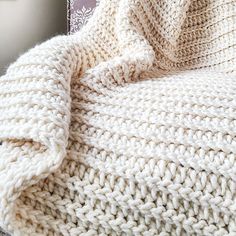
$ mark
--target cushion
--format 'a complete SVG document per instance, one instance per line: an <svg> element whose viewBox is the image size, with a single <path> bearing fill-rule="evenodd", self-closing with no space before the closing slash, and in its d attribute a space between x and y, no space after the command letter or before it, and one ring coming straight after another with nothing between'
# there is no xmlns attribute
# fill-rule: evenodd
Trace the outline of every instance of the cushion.
<svg viewBox="0 0 236 236"><path fill-rule="evenodd" d="M88 20L91 16L93 13L95 8L99 3L100 0L68 0L68 33L70 34L74 33L78 31L82 28L82 26L86 24Z"/></svg>

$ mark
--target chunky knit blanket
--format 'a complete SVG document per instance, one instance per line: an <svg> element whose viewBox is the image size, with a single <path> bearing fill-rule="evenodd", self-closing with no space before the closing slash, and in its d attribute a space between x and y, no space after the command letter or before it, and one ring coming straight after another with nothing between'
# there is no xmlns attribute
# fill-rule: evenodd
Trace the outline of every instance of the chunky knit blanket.
<svg viewBox="0 0 236 236"><path fill-rule="evenodd" d="M13 235L75 235L146 235L236 235L236 14L236 0L230 0L152 0L102 0L87 26L75 35L56 37L32 49L10 66L5 76L0 79L0 151L0 227Z"/></svg>

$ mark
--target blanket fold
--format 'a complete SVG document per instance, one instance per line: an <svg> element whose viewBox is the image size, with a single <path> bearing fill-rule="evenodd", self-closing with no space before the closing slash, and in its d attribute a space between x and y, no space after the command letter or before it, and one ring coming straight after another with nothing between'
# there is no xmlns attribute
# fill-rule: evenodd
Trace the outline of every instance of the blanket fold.
<svg viewBox="0 0 236 236"><path fill-rule="evenodd" d="M66 37L62 36L53 39L33 49L20 59L8 69L6 76L1 79L1 102L0 106L1 112L0 138L3 142L0 147L1 151L0 165L1 169L0 175L1 217L4 221L2 223L9 226L9 230L12 229L9 223L17 226L17 222L15 222L15 202L23 190L34 183L37 183L39 179L46 177L52 171L58 168L65 156L69 130L71 98L70 97L70 80L78 59L72 60L77 57L71 53L72 47L69 49L62 43Z"/></svg>
<svg viewBox="0 0 236 236"><path fill-rule="evenodd" d="M6 74L0 78L0 168L0 226L13 235L184 235L236 235L236 229L236 131L235 127L236 107L236 62L235 57L236 49L236 5L234 0L201 0L154 1L136 0L102 0L89 22L78 34L66 36L58 36L30 50L9 67Z"/></svg>

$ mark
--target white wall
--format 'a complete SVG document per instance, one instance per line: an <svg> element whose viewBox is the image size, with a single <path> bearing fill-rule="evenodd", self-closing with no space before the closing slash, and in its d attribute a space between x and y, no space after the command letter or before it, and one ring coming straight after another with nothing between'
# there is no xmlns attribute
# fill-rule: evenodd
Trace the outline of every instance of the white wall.
<svg viewBox="0 0 236 236"><path fill-rule="evenodd" d="M66 0L0 0L0 75L3 74L8 65L13 62L18 56L37 43L41 42L59 33L66 33Z"/></svg>

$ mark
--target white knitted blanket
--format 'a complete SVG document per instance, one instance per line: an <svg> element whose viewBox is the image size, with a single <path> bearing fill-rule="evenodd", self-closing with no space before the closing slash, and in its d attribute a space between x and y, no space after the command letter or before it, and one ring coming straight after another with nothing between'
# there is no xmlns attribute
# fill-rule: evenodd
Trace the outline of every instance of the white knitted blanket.
<svg viewBox="0 0 236 236"><path fill-rule="evenodd" d="M87 26L75 35L56 37L32 49L10 66L5 76L0 79L0 150L0 227L13 235L31 236L64 235L143 235L147 236L162 235L236 235L236 0L102 0Z"/></svg>

